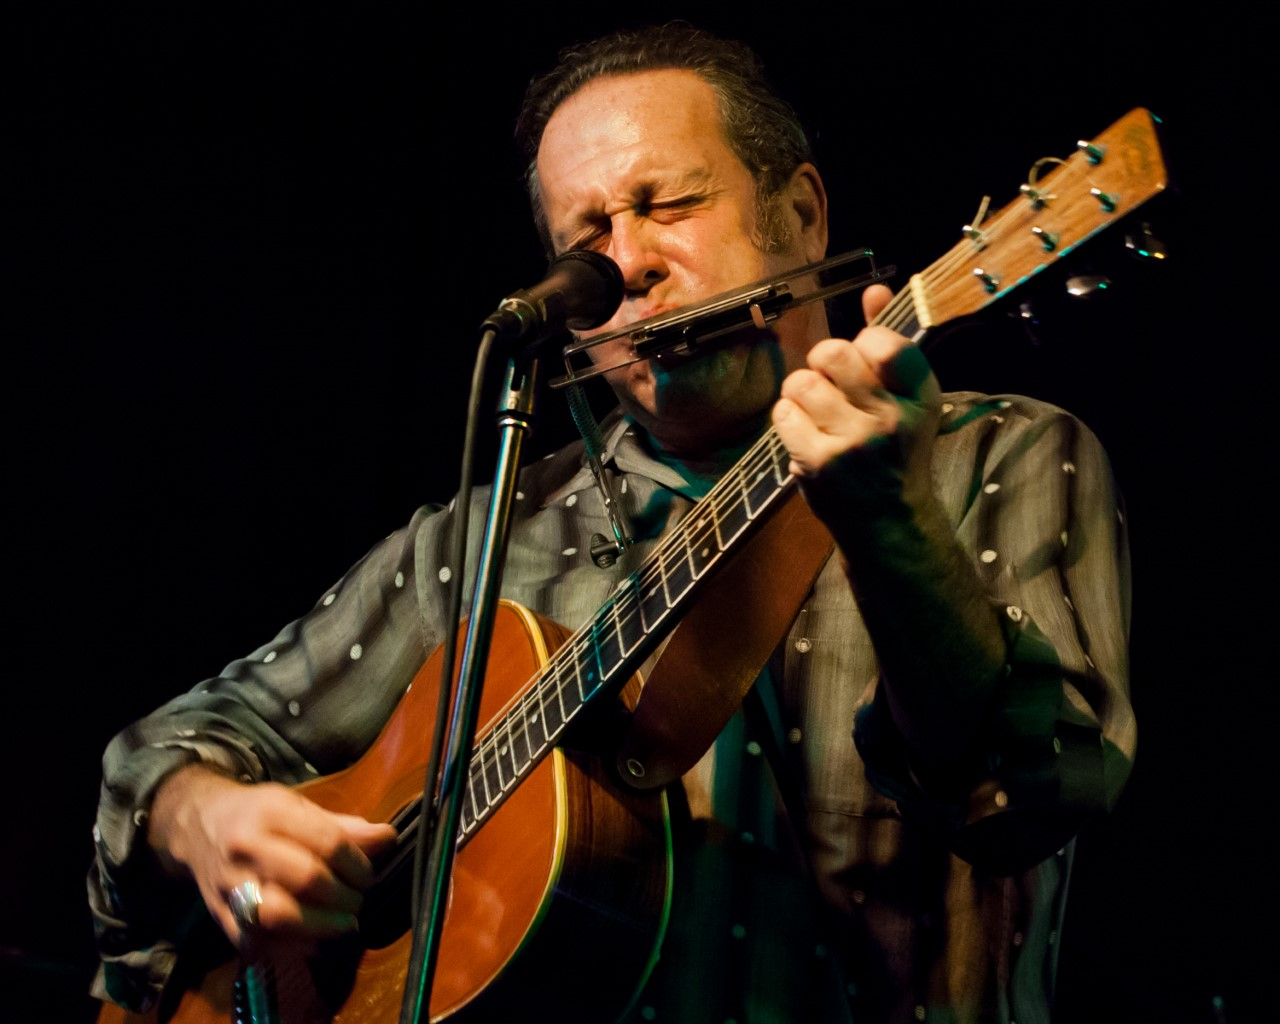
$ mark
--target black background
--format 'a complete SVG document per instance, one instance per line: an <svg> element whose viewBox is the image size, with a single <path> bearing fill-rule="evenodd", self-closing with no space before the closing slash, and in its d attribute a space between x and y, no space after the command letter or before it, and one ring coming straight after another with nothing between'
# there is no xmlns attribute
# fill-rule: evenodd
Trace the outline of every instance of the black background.
<svg viewBox="0 0 1280 1024"><path fill-rule="evenodd" d="M538 280L545 262L529 222L510 133L524 84L564 43L621 25L681 15L753 43L810 128L833 203L833 253L867 245L905 276L939 258L988 194L996 207L1011 199L1036 158L1063 155L1137 105L1162 117L1175 190L1149 210L1170 259L1115 274L1116 286L1098 301L1063 309L1043 287L1038 345L1008 325L986 340L958 330L934 350L943 386L1030 391L1080 412L1106 442L1128 500L1136 582L1132 680L1142 739L1133 781L1115 815L1084 834L1060 964L1064 1021L1242 1022L1260 1019L1275 906L1268 744L1277 710L1266 647L1273 539L1268 423L1273 320L1251 286L1271 219L1265 168L1275 100L1254 25L1223 4L1188 15L961 5L942 15L908 4L829 13L801 6L648 5L638 17L565 2L535 13L476 5L444 15L426 5L130 4L113 11L89 3L34 5L9 39L19 52L3 161L17 177L6 204L7 354L8 601L8 798L2 856L0 1019L89 1020L90 928L83 895L102 748L117 729L269 637L423 501L447 499L455 487L477 326L505 294ZM535 454L572 436L559 396L546 394ZM1120 260L1119 234L1094 240L1081 259Z"/></svg>

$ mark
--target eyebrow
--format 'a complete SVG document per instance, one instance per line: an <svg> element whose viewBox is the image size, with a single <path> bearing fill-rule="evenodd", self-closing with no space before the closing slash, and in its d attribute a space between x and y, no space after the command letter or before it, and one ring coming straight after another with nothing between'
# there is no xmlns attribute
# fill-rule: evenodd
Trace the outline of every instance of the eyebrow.
<svg viewBox="0 0 1280 1024"><path fill-rule="evenodd" d="M682 191L704 189L715 180L711 169L696 166L669 177L665 172L639 182L635 187L630 205L623 209L632 209L653 203L655 194L663 190ZM553 241L558 245L563 244L567 236L573 234L581 227L594 221L599 216L600 210L588 207L591 212L583 213L581 209L572 211L568 231L553 233Z"/></svg>

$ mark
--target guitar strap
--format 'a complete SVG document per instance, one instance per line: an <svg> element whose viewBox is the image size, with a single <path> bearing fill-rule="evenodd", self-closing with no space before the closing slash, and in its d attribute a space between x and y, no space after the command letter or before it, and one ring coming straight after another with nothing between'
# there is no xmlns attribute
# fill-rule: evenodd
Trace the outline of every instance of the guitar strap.
<svg viewBox="0 0 1280 1024"><path fill-rule="evenodd" d="M704 591L678 626L645 683L618 750L617 767L624 782L639 790L655 790L679 779L700 759L735 712L798 614L834 546L831 536L809 508L797 486L792 488L779 507L744 544L742 550L706 582Z"/></svg>

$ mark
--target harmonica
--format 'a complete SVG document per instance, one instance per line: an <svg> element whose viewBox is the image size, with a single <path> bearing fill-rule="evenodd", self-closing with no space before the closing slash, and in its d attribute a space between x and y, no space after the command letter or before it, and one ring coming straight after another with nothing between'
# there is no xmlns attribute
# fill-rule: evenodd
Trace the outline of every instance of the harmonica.
<svg viewBox="0 0 1280 1024"><path fill-rule="evenodd" d="M762 330L788 311L808 303L825 300L890 278L897 272L894 266L878 267L871 249L857 249L719 294L683 308L649 317L610 333L575 340L563 349L566 373L549 381L550 388L562 388L644 359L662 355L689 356L718 339L752 327ZM624 337L630 340L634 356L606 366L591 365L577 369L575 362L589 349Z"/></svg>

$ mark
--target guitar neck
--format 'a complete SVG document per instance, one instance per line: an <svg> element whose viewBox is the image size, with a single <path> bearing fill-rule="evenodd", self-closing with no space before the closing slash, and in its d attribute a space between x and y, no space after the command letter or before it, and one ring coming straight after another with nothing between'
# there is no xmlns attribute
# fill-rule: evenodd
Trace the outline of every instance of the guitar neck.
<svg viewBox="0 0 1280 1024"><path fill-rule="evenodd" d="M477 745L470 762L467 795L462 807L458 845L462 845L559 741L569 726L590 705L617 692L679 621L687 603L702 583L778 504L795 479L789 474L789 454L771 427L662 542L637 570L628 575L590 621L574 633L539 671L515 703Z"/></svg>

